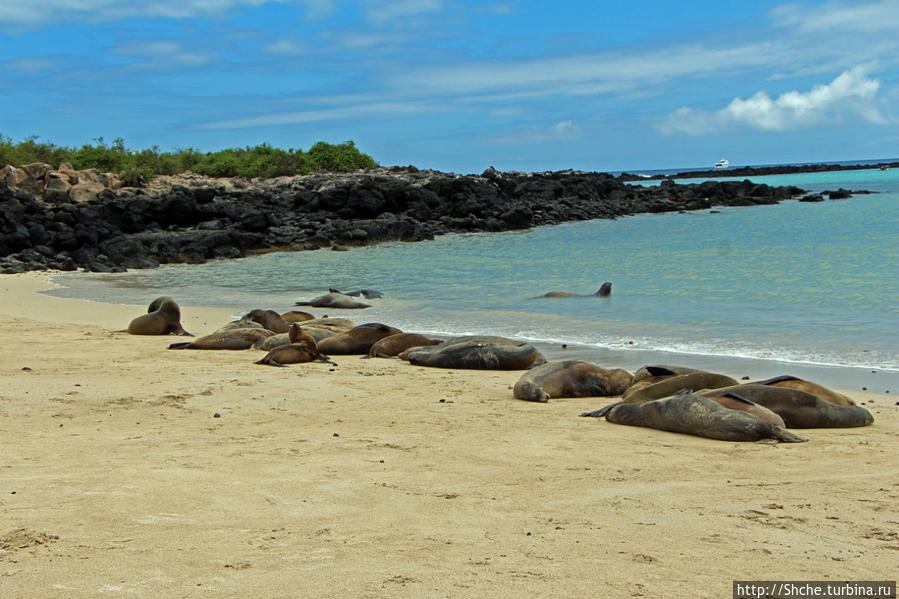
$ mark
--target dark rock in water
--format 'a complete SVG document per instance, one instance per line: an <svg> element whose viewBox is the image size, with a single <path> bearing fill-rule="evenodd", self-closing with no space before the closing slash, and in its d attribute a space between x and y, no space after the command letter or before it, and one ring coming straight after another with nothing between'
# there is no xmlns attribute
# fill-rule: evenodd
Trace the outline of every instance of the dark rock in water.
<svg viewBox="0 0 899 599"><path fill-rule="evenodd" d="M799 202L821 202L825 199L819 194L810 194L799 198Z"/></svg>
<svg viewBox="0 0 899 599"><path fill-rule="evenodd" d="M7 272L51 268L115 272L127 268L153 268L162 263L197 263L212 259L240 257L252 251L332 248L338 251L353 246L389 241L419 241L450 232L516 230L571 221L650 213L775 203L804 193L796 187L772 187L741 180L682 185L667 179L657 188L626 185L627 178L601 173L574 171L527 173L486 170L480 175L459 175L402 166L349 173L316 174L263 180L215 179L191 174L156 179L139 188L104 189L84 201L37 195L0 183L0 259L0 270Z"/></svg>

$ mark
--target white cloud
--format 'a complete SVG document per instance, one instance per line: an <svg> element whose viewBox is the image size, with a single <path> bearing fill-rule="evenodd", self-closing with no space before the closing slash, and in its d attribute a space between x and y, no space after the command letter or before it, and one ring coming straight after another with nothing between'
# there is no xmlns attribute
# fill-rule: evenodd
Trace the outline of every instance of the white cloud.
<svg viewBox="0 0 899 599"><path fill-rule="evenodd" d="M367 21L377 25L382 25L426 13L439 11L444 8L444 0L367 0L365 4Z"/></svg>
<svg viewBox="0 0 899 599"><path fill-rule="evenodd" d="M866 121L877 123L887 123L875 100L881 83L867 77L867 68L858 66L842 73L826 85L815 85L809 92L789 91L773 99L763 90L746 99L736 98L725 107L714 112L682 107L665 117L660 124L660 129L666 133L685 133L691 135L702 135L724 130L745 127L768 131L777 131L801 128L837 120L843 115L854 114Z"/></svg>
<svg viewBox="0 0 899 599"><path fill-rule="evenodd" d="M497 135L484 136L492 142L512 144L527 144L563 141L574 141L582 136L582 128L571 120L566 120L547 127L529 126L506 131Z"/></svg>
<svg viewBox="0 0 899 599"><path fill-rule="evenodd" d="M148 65L157 65L161 63L170 64L176 64L184 66L196 66L208 63L211 59L211 55L186 51L181 44L170 40L149 40L131 42L119 46L111 50L116 54L144 59Z"/></svg>
<svg viewBox="0 0 899 599"><path fill-rule="evenodd" d="M268 44L265 48L265 52L272 54L292 55L305 53L307 49L304 44L295 40L287 39L282 39Z"/></svg>
<svg viewBox="0 0 899 599"><path fill-rule="evenodd" d="M770 15L775 24L806 33L818 33L837 30L844 30L858 33L862 32L885 31L893 33L899 28L899 0L883 0L871 3L851 2L833 2L811 9L806 5L795 3L781 5L771 10Z"/></svg>
<svg viewBox="0 0 899 599"><path fill-rule="evenodd" d="M0 63L0 70L13 70L25 73L35 73L53 68L55 64L52 60L45 58L35 58L25 58L7 61Z"/></svg>

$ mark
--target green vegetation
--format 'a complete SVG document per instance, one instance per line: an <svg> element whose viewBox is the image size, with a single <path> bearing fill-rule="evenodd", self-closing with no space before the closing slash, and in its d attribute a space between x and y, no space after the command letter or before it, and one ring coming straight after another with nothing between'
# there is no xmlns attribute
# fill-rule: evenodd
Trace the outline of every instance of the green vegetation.
<svg viewBox="0 0 899 599"><path fill-rule="evenodd" d="M18 166L39 162L48 163L55 168L67 161L77 170L92 168L121 175L126 184L139 184L157 175L171 175L189 171L213 177L265 177L288 176L319 171L342 172L378 166L370 156L359 151L352 140L337 145L318 141L307 151L290 149L286 151L266 144L240 149L236 148L204 153L194 149L178 150L174 152L162 152L155 146L149 149L133 150L126 148L122 139L117 137L110 146L101 138L94 139L95 144L86 144L77 149L61 147L51 143L39 142L35 136L18 143L0 134L0 166L8 164Z"/></svg>

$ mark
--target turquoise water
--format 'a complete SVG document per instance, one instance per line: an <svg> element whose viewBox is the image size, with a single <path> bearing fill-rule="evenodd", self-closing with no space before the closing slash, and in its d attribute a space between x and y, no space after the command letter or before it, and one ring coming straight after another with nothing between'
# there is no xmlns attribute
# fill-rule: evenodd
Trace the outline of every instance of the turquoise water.
<svg viewBox="0 0 899 599"><path fill-rule="evenodd" d="M779 205L731 208L685 213L640 215L613 220L596 220L508 233L447 235L428 242L383 244L340 252L326 251L279 253L199 265L176 265L115 275L64 274L53 280L65 287L49 293L119 303L145 304L158 295L173 295L182 305L225 305L239 314L254 308L292 309L294 302L324 293L329 286L341 289L376 288L385 294L371 308L340 313L358 322L382 321L405 330L435 334L497 334L537 341L550 357L570 356L633 369L645 363L664 362L723 369L756 377L790 373L845 387L866 384L878 391L899 386L899 310L896 299L899 294L899 171L866 170L754 178L760 182L795 185L812 190L844 188L877 190L881 193L818 203L785 202ZM542 294L556 289L591 295L604 280L614 283L611 297L542 298ZM310 310L318 315L339 311Z"/></svg>

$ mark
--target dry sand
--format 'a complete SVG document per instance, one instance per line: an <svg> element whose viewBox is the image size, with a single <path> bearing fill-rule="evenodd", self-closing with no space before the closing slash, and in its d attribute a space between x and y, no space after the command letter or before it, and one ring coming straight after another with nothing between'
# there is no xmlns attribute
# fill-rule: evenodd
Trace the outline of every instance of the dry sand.
<svg viewBox="0 0 899 599"><path fill-rule="evenodd" d="M337 356L338 368L319 363L277 368L255 365L256 351L168 351L166 345L180 338L131 336L120 331L144 308L53 298L34 293L49 286L44 273L0 276L1 383L0 395L0 597L10 597L731 597L732 580L896 580L899 557L899 415L894 396L850 392L875 414L874 426L857 429L801 431L809 443L773 445L723 442L577 417L613 400L573 399L537 404L515 400L510 389L521 373L431 370L395 360ZM230 320L227 310L185 308L183 322L188 331L203 334Z"/></svg>

